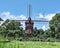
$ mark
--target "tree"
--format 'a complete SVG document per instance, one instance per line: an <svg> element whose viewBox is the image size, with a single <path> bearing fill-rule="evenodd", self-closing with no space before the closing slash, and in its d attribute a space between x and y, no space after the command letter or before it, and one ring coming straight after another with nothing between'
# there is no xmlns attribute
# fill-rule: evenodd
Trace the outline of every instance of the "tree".
<svg viewBox="0 0 60 48"><path fill-rule="evenodd" d="M36 37L38 32L38 31L36 26L33 30L32 35L34 37Z"/></svg>
<svg viewBox="0 0 60 48"><path fill-rule="evenodd" d="M7 31L8 29L11 30L16 30L20 29L20 26L23 25L19 22L14 21L10 20L7 19L2 25L2 26L6 27Z"/></svg>
<svg viewBox="0 0 60 48"><path fill-rule="evenodd" d="M6 28L5 28L1 26L0 27L0 35L1 35L5 38L7 34L7 32Z"/></svg>
<svg viewBox="0 0 60 48"><path fill-rule="evenodd" d="M49 26L51 30L52 31L55 38L60 39L60 13L57 13L52 19L49 23Z"/></svg>
<svg viewBox="0 0 60 48"><path fill-rule="evenodd" d="M4 20L0 18L0 21L2 21Z"/></svg>
<svg viewBox="0 0 60 48"><path fill-rule="evenodd" d="M36 26L33 30L32 35L33 36L32 39L34 41L43 41L44 39L44 30L42 29L37 29L37 28Z"/></svg>
<svg viewBox="0 0 60 48"><path fill-rule="evenodd" d="M6 28L6 31L8 31L8 33L7 37L11 38L14 37L15 38L21 36L23 29L21 26L23 25L21 23L16 21L10 20L7 19L2 25L2 27Z"/></svg>

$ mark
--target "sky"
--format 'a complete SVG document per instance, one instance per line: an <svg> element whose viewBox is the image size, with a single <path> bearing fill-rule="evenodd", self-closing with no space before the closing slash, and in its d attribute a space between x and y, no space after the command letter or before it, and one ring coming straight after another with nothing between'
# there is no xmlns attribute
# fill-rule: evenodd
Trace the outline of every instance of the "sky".
<svg viewBox="0 0 60 48"><path fill-rule="evenodd" d="M37 19L35 20L39 19L40 21L40 18L43 18L47 19L49 22L55 14L60 12L60 5L59 7L60 3L60 0L0 0L0 17L5 20L8 19L22 19L23 20L28 18L28 5L30 4L32 8L31 11L31 18L33 19ZM43 22L33 22L35 23L34 26L35 27L37 27L39 29L44 29L45 30L49 28L49 23ZM24 22L20 22L23 24L23 29L25 26ZM45 19L43 19L43 20L44 20Z"/></svg>

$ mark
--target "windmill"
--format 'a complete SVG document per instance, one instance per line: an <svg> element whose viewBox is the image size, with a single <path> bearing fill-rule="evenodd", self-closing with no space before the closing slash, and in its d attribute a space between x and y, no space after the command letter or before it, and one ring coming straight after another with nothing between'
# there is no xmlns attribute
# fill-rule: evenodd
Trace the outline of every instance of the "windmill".
<svg viewBox="0 0 60 48"><path fill-rule="evenodd" d="M33 30L34 21L35 22L49 22L45 20L32 20L31 17L31 5L29 5L28 8L28 16L29 16L27 20L14 20L20 22L21 21L25 21L25 33L28 35L32 34Z"/></svg>

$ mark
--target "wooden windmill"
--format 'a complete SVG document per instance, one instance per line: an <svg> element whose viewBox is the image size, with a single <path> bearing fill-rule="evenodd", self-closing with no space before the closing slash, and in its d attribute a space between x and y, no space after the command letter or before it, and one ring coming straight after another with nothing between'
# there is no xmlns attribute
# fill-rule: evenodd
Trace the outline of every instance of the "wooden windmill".
<svg viewBox="0 0 60 48"><path fill-rule="evenodd" d="M29 5L29 7L28 16L29 16L27 20L14 20L20 22L21 21L25 21L25 33L29 35L33 32L33 28L34 22L49 22L45 20L44 21L42 20L32 20L31 17L31 5Z"/></svg>

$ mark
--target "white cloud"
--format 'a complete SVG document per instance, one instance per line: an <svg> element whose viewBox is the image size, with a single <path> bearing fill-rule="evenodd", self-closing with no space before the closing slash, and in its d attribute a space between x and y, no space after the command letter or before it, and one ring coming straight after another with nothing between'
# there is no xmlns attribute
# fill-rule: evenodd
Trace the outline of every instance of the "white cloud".
<svg viewBox="0 0 60 48"><path fill-rule="evenodd" d="M22 14L18 16L16 16L16 19L21 20L26 20L27 18Z"/></svg>
<svg viewBox="0 0 60 48"><path fill-rule="evenodd" d="M39 18L43 18L43 14L41 12L39 15Z"/></svg>
<svg viewBox="0 0 60 48"><path fill-rule="evenodd" d="M46 29L46 26L44 25L43 24L42 28L45 32Z"/></svg>
<svg viewBox="0 0 60 48"><path fill-rule="evenodd" d="M9 16L10 14L10 12L2 12L1 15Z"/></svg>
<svg viewBox="0 0 60 48"><path fill-rule="evenodd" d="M1 18L5 20L7 19L16 20L22 20L27 18L23 15L23 14L15 16L16 15L13 15L9 12L2 12L0 15Z"/></svg>
<svg viewBox="0 0 60 48"><path fill-rule="evenodd" d="M55 16L56 13L53 13L44 15L41 13L39 13L38 18L44 18L49 21L51 20L53 16Z"/></svg>
<svg viewBox="0 0 60 48"><path fill-rule="evenodd" d="M12 14L9 12L2 12L1 14L0 12L0 17L4 20L8 19L13 20L26 20L27 19L23 14L19 15L16 16ZM24 22L21 22L23 24L22 28L23 26L24 28ZM2 21L0 25L3 23Z"/></svg>
<svg viewBox="0 0 60 48"><path fill-rule="evenodd" d="M49 14L45 15L45 17L49 22L51 20L54 15L55 17L55 13L51 14Z"/></svg>
<svg viewBox="0 0 60 48"><path fill-rule="evenodd" d="M16 17L9 12L3 12L1 13L0 14L1 18L5 20L8 19L14 19Z"/></svg>

